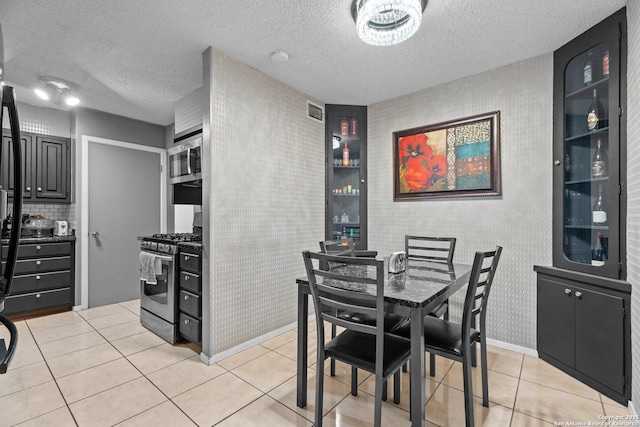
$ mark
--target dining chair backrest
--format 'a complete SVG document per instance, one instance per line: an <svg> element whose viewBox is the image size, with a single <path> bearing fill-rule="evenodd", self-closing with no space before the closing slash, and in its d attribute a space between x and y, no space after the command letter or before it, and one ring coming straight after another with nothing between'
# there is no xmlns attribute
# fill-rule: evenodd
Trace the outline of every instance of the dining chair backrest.
<svg viewBox="0 0 640 427"><path fill-rule="evenodd" d="M320 250L323 254L326 254L340 256L356 257L355 248L355 243L352 237L344 239L328 240L319 242ZM326 270L334 267L339 264L328 264L324 262L320 264L321 269Z"/></svg>
<svg viewBox="0 0 640 427"><path fill-rule="evenodd" d="M376 258L339 256L303 251L303 257L304 261L315 311L320 314L320 319L317 323L318 342L324 342L324 329L323 321L348 329L376 336L377 354L382 354L384 334L384 317L385 313L384 294L384 259L380 257ZM366 324L335 315L346 310L353 312L376 317L375 325ZM342 266L328 271L320 268L323 263L337 264ZM376 365L383 362L381 357L381 361L376 360Z"/></svg>
<svg viewBox="0 0 640 427"><path fill-rule="evenodd" d="M430 237L407 235L405 237L405 249L408 261L426 261L433 262L452 263L456 244L456 238L440 237Z"/></svg>
<svg viewBox="0 0 640 427"><path fill-rule="evenodd" d="M486 322L486 308L491 287L499 260L503 248L498 245L494 251L484 252L476 252L471 272L463 309L462 325L463 335L463 345L465 338L469 340L469 330L476 327L476 319L479 314L480 318L480 332L484 334Z"/></svg>

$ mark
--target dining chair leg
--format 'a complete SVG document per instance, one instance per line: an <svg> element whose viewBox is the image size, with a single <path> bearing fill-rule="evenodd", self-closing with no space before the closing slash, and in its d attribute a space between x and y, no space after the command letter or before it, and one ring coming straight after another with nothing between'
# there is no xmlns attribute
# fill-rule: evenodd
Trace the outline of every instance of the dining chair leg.
<svg viewBox="0 0 640 427"><path fill-rule="evenodd" d="M352 367L351 370L351 393L353 396L357 396L357 368Z"/></svg>
<svg viewBox="0 0 640 427"><path fill-rule="evenodd" d="M323 403L324 370L324 356L319 348L318 353L318 361L316 369L316 387L315 410L315 427L322 427Z"/></svg>
<svg viewBox="0 0 640 427"><path fill-rule="evenodd" d="M474 367L478 366L477 365L477 346L475 341L470 347L471 347L471 365Z"/></svg>
<svg viewBox="0 0 640 427"><path fill-rule="evenodd" d="M436 366L435 365L435 355L431 353L430 354L430 375L431 377L435 377Z"/></svg>
<svg viewBox="0 0 640 427"><path fill-rule="evenodd" d="M483 336L480 343L481 359L482 386L483 398L483 407L489 407L488 386L488 371L487 360L486 343Z"/></svg>
<svg viewBox="0 0 640 427"><path fill-rule="evenodd" d="M382 395L382 401L387 401L388 397L388 385L387 380L384 380L383 382Z"/></svg>
<svg viewBox="0 0 640 427"><path fill-rule="evenodd" d="M335 368L336 364L335 359L331 358L330 361L330 376L333 377L335 376ZM331 324L331 339L335 338L337 332L337 328L335 324ZM337 310L335 310L333 315L337 316Z"/></svg>
<svg viewBox="0 0 640 427"><path fill-rule="evenodd" d="M463 371L463 380L465 412L466 427L474 427L473 399L472 379L471 366L471 361L468 352L465 352L463 355L462 365Z"/></svg>
<svg viewBox="0 0 640 427"><path fill-rule="evenodd" d="M395 404L399 404L400 402L401 384L401 380L400 371L399 369L395 372L394 377L394 398L393 400Z"/></svg>
<svg viewBox="0 0 640 427"><path fill-rule="evenodd" d="M376 375L375 386L375 400L374 423L374 427L381 427L382 394L384 389L386 389L386 381L382 380L382 375Z"/></svg>

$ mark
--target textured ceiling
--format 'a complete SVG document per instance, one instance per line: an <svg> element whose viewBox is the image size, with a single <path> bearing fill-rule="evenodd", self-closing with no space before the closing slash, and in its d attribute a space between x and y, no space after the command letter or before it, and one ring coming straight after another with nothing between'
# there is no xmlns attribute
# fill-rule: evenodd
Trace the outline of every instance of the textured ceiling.
<svg viewBox="0 0 640 427"><path fill-rule="evenodd" d="M35 104L41 103L31 92L40 76L49 75L63 78L77 84L82 106L164 125L172 123L174 103L202 85L201 53L210 46L303 92L326 103L368 105L553 51L625 5L627 0L429 0L418 33L406 42L392 47L372 47L358 40L350 12L351 0L17 0L1 0L0 21L4 33L6 81L16 88L18 99ZM289 62L273 64L268 56L275 50L284 50L290 54Z"/></svg>

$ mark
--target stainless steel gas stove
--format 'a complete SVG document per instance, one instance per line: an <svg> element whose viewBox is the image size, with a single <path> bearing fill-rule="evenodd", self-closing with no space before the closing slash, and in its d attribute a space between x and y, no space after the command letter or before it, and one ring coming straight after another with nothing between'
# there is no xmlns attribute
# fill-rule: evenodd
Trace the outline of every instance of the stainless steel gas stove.
<svg viewBox="0 0 640 427"><path fill-rule="evenodd" d="M185 242L200 242L202 237L200 234L190 233L172 233L168 234L156 234L146 237L141 237L141 264L144 256L153 256L155 264L160 266L155 275L156 284L141 279L141 310L140 314L141 324L171 343L175 343L178 337L177 316L177 302L178 276L177 272L178 266L177 260L178 250L178 243Z"/></svg>

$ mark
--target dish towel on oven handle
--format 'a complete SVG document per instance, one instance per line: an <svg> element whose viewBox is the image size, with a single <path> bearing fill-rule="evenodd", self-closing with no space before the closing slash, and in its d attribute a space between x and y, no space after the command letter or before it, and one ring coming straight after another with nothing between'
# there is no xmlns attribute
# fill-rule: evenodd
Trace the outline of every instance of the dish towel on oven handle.
<svg viewBox="0 0 640 427"><path fill-rule="evenodd" d="M160 258L156 255L152 253L141 251L139 259L140 259L140 278L148 284L157 284L157 280L156 276L162 275L162 263Z"/></svg>

